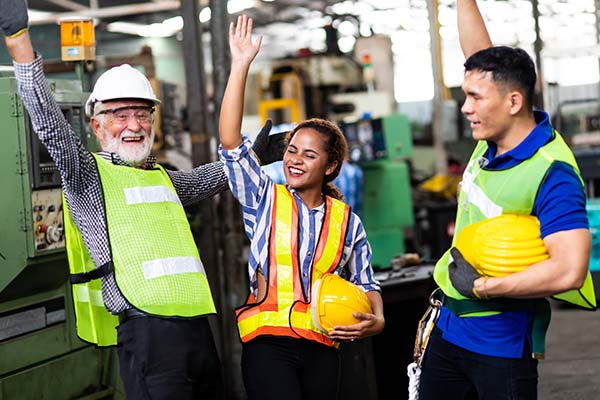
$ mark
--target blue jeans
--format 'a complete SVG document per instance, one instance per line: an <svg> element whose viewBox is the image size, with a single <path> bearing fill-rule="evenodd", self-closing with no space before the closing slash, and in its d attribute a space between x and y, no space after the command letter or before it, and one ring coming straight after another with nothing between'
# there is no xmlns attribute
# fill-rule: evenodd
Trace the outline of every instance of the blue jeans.
<svg viewBox="0 0 600 400"><path fill-rule="evenodd" d="M444 340L439 329L435 328L431 335L422 365L419 394L419 400L536 400L538 376L537 369L538 360L531 358L530 351L526 348L522 357L518 359L488 356L475 353L456 346Z"/></svg>

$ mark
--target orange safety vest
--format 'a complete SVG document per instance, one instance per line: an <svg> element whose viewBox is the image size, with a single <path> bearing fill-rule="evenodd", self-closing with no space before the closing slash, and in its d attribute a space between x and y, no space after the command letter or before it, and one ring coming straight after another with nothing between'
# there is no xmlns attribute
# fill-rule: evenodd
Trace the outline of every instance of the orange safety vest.
<svg viewBox="0 0 600 400"><path fill-rule="evenodd" d="M295 338L302 338L337 347L338 343L332 340L314 324L310 304L310 297L306 298L302 289L301 270L298 259L298 212L296 203L286 186L277 184L274 188L274 195L270 241L268 280L267 292L264 300L258 304L252 292L244 305L236 309L237 322L241 341L247 342L260 335L285 336ZM310 296L312 285L325 273L330 273L336 269L341 259L350 213L350 207L339 200L326 196L325 218L314 256L311 273L311 286L307 292Z"/></svg>

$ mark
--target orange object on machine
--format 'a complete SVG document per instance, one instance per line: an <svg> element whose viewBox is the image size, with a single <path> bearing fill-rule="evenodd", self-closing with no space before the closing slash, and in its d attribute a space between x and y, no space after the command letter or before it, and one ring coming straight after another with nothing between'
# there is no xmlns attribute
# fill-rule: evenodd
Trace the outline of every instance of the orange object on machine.
<svg viewBox="0 0 600 400"><path fill-rule="evenodd" d="M60 20L61 52L62 61L91 60L95 60L96 56L95 51L95 43L94 24L92 18L84 17L72 17L68 18L64 18Z"/></svg>

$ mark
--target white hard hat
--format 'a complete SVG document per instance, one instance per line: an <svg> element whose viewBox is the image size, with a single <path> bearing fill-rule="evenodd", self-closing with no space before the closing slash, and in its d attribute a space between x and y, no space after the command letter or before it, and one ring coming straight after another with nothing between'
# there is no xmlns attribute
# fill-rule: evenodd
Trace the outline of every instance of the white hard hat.
<svg viewBox="0 0 600 400"><path fill-rule="evenodd" d="M86 102L85 109L88 116L92 115L95 102L103 102L108 100L123 99L140 99L149 101L157 105L161 103L156 97L149 81L142 73L132 67L128 64L124 64L112 68L103 73L98 79L95 84L91 94Z"/></svg>

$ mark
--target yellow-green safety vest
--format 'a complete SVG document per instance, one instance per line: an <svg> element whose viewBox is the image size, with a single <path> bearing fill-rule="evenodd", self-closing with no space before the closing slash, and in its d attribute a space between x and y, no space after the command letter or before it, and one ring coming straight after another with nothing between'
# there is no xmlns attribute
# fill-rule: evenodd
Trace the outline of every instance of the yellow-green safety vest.
<svg viewBox="0 0 600 400"><path fill-rule="evenodd" d="M454 246L459 233L465 226L506 213L522 214L531 215L537 192L548 170L555 161L562 161L572 166L581 180L579 169L571 151L559 133L555 131L553 139L539 149L533 156L514 167L503 170L487 170L480 167L479 161L484 155L488 147L486 141L479 141L465 170L460 186L456 223L452 244ZM592 279L589 270L584 284L581 289L569 291L552 296L558 300L563 300L586 309L596 309L596 301ZM452 285L448 275L449 249L436 264L434 272L434 279L446 295L456 299L466 299Z"/></svg>
<svg viewBox="0 0 600 400"><path fill-rule="evenodd" d="M91 275L93 280L73 284L73 296L76 314L78 335L84 340L102 346L116 345L117 317L109 313L103 305L100 278L113 268L118 289L132 306L149 314L161 316L193 317L216 312L205 271L184 210L169 177L159 164L154 170L146 170L113 164L94 154L100 178L104 202L112 265L100 274L95 275L97 268L91 260L80 233L70 216L66 202L63 198L68 259L72 276Z"/></svg>

